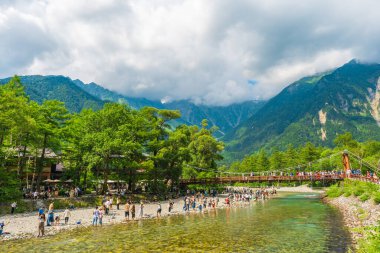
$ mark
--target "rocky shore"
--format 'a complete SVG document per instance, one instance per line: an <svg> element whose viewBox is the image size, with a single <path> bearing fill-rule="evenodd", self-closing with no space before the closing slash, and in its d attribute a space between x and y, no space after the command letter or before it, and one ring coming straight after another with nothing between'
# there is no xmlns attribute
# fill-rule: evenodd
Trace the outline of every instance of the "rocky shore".
<svg viewBox="0 0 380 253"><path fill-rule="evenodd" d="M369 226L373 226L377 225L380 218L380 205L376 205L372 200L368 200L364 202L353 196L347 197L342 196L335 198L324 198L325 202L339 209L343 216L344 221L346 225L349 229L352 237L353 244L356 248L358 240L363 237L360 228L362 227Z"/></svg>

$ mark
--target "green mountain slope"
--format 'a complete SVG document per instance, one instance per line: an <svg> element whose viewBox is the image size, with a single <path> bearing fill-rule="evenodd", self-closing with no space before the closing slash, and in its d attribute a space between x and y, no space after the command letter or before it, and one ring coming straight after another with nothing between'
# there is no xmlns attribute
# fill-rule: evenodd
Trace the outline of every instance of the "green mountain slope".
<svg viewBox="0 0 380 253"><path fill-rule="evenodd" d="M299 145L309 141L317 145L331 146L336 135L348 131L352 132L354 138L361 141L369 139L380 140L380 104L380 64L361 64L355 61L351 61L334 71L302 79L289 86L271 100L249 119L225 137L228 144L227 148L228 156L233 159L238 158L262 148L276 147L283 148L288 144Z"/></svg>
<svg viewBox="0 0 380 253"><path fill-rule="evenodd" d="M53 99L58 100L64 102L69 111L74 112L78 112L85 108L90 108L97 110L103 107L104 103L102 100L86 92L77 86L70 78L62 76L46 76L35 75L31 76L20 76L21 82L25 86L25 90L28 96L33 100L41 103L45 100ZM10 78L0 79L0 84L4 84L9 82Z"/></svg>

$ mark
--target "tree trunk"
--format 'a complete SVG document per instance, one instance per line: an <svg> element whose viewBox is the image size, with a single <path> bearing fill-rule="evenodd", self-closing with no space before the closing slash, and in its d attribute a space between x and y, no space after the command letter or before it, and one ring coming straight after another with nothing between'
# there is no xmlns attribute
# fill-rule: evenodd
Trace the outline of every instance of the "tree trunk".
<svg viewBox="0 0 380 253"><path fill-rule="evenodd" d="M20 178L21 179L22 179L24 171L24 169L26 162L26 153L27 147L25 143L23 150L22 154L23 154L19 161L18 174ZM25 142L27 142L27 141L29 134L27 134Z"/></svg>
<svg viewBox="0 0 380 253"><path fill-rule="evenodd" d="M83 186L83 190L86 191L87 187L87 167L84 172L84 177Z"/></svg>
<svg viewBox="0 0 380 253"><path fill-rule="evenodd" d="M133 192L132 185L132 169L129 170L128 186L128 190L132 192Z"/></svg>
<svg viewBox="0 0 380 253"><path fill-rule="evenodd" d="M38 192L39 190L43 169L44 160L45 156L47 141L48 136L45 132L44 136L43 147L40 159L38 160L37 171L37 181L36 186Z"/></svg>
<svg viewBox="0 0 380 253"><path fill-rule="evenodd" d="M107 188L108 174L108 159L106 159L104 169L104 180L102 190L102 194L103 194L107 191L108 187Z"/></svg>

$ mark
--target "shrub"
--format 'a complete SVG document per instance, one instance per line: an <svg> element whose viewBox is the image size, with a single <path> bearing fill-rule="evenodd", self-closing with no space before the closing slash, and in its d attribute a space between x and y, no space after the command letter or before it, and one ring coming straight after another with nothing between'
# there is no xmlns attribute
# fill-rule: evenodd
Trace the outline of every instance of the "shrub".
<svg viewBox="0 0 380 253"><path fill-rule="evenodd" d="M355 188L353 192L356 197L357 197L361 196L364 192L364 189L361 187L359 186Z"/></svg>
<svg viewBox="0 0 380 253"><path fill-rule="evenodd" d="M350 197L352 194L352 192L348 190L346 192L345 190L344 197Z"/></svg>
<svg viewBox="0 0 380 253"><path fill-rule="evenodd" d="M376 204L380 204L380 192L378 192L374 193L373 197L374 195L373 199Z"/></svg>
<svg viewBox="0 0 380 253"><path fill-rule="evenodd" d="M330 187L327 191L327 193L326 191L328 197L332 197L333 198L338 197L342 195L344 191L342 190L344 189L336 185L334 185Z"/></svg>
<svg viewBox="0 0 380 253"><path fill-rule="evenodd" d="M364 194L360 196L359 199L363 202L368 201L366 200L370 199L370 195L366 194Z"/></svg>

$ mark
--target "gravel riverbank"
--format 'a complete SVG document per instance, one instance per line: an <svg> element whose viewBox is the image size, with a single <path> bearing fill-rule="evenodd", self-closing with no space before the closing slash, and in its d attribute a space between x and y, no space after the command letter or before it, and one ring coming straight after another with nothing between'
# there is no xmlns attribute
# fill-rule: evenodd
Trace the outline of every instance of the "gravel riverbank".
<svg viewBox="0 0 380 253"><path fill-rule="evenodd" d="M29 238L38 236L38 223L37 210L36 212L13 215L0 216L0 222L5 222L5 229L6 235L0 236L0 240L12 240ZM64 224L63 214L64 210L55 210L54 215L58 215L61 217L60 224L56 226L45 227L45 236L53 235L62 231L74 229L81 227L87 227L92 225L92 220L94 208L83 208L72 210L70 219L67 225ZM131 222L131 220L126 222L124 215L124 204L120 206L120 210L116 210L116 204L110 211L110 215L103 217L103 225L109 225L127 222ZM161 217L172 215L181 215L186 213L183 209L183 198L173 200L174 204L172 211L169 213L168 209L169 205L169 201L164 201L160 202L162 208ZM158 202L152 203L144 203L144 214L142 218L139 216L140 212L140 203L135 204L136 208L136 216L135 220L155 218L157 217ZM220 195L219 197L220 201L216 208L225 208L226 206L224 199L227 195ZM238 202L235 206L241 207L250 204L245 202ZM206 212L213 207L207 207L202 211ZM190 212L199 212L197 207L195 210ZM82 223L80 225L76 224L78 220Z"/></svg>
<svg viewBox="0 0 380 253"><path fill-rule="evenodd" d="M325 197L325 202L339 209L343 216L345 224L349 229L351 234L354 246L356 246L359 239L363 237L363 233L362 235L359 228L366 226L373 226L377 225L380 218L380 205L376 205L372 200L368 200L364 202L353 196L347 197L341 196L336 198L331 198Z"/></svg>
<svg viewBox="0 0 380 253"><path fill-rule="evenodd" d="M10 240L34 237L36 237L38 233L38 222L37 211L21 214L0 216L0 222L5 222L5 228L4 230L7 234L0 237L0 240ZM92 225L92 215L94 208L82 208L80 209L75 209L71 211L71 216L68 225L64 225L63 216L64 210L55 210L55 216L58 215L61 217L60 225L56 226L45 227L45 236L53 235L59 232L85 226L86 227ZM124 213L124 205L120 205L120 210L117 210L115 205L111 211L111 215L104 216L103 223L105 225L115 224L125 222ZM168 201L160 202L162 206L162 216L185 214L183 210L183 198L174 199L173 209L169 214L168 209L169 204ZM143 219L155 218L157 212L158 202L152 203L144 203L144 215L141 219L139 216L140 210L140 205L136 203L136 220ZM298 187L285 187L276 189L279 192L319 192L305 186ZM224 203L224 199L227 195L221 195L219 204L216 208L223 208L227 206ZM81 225L76 225L77 221L81 221ZM238 206L243 206L243 203L238 203Z"/></svg>

